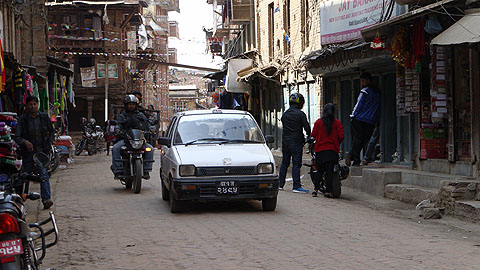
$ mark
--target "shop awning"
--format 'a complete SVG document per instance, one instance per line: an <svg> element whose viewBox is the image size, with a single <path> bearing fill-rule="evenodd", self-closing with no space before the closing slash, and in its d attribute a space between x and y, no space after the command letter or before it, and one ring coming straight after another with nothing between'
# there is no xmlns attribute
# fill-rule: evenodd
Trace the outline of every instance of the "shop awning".
<svg viewBox="0 0 480 270"><path fill-rule="evenodd" d="M348 51L356 49L365 47L370 45L370 43L365 42L362 40L358 40L353 42L341 44L335 44L327 46L323 49L312 52L301 59L300 61L313 61L326 58L327 57L333 55L338 52L344 51Z"/></svg>
<svg viewBox="0 0 480 270"><path fill-rule="evenodd" d="M448 4L456 2L453 0L441 0L429 5L412 10L389 20L379 23L361 30L362 36L366 41L372 40L376 35L378 31L381 35L390 34L392 29L390 27L398 24L407 22L427 14L432 12L432 10L439 9Z"/></svg>
<svg viewBox="0 0 480 270"><path fill-rule="evenodd" d="M261 77L261 78L279 83L280 82L271 78L274 77L278 75L278 73L279 69L275 66L274 65L270 65L261 68L259 67L254 67L248 68L238 71L238 76L237 81L241 81L248 82L252 78L256 76Z"/></svg>
<svg viewBox="0 0 480 270"><path fill-rule="evenodd" d="M432 40L431 45L449 45L467 43L475 43L480 42L480 9L475 9L473 10L467 10L465 16L463 17L455 23Z"/></svg>
<svg viewBox="0 0 480 270"><path fill-rule="evenodd" d="M208 74L203 77L204 78L215 80L220 80L224 78L227 73L227 72L226 68L225 70L220 70L222 71L215 72Z"/></svg>
<svg viewBox="0 0 480 270"><path fill-rule="evenodd" d="M50 56L46 56L49 66L55 69L58 73L68 76L73 75L73 71L70 69L70 65L66 62L55 58Z"/></svg>

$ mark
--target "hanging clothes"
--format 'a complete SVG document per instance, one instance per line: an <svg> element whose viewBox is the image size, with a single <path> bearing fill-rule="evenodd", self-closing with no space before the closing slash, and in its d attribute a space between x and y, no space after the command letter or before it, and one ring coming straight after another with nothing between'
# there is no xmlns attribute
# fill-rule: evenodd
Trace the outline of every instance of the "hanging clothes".
<svg viewBox="0 0 480 270"><path fill-rule="evenodd" d="M0 66L1 78L0 89L0 93L1 93L5 90L6 82L6 72L5 68L4 59L3 47L0 39Z"/></svg>
<svg viewBox="0 0 480 270"><path fill-rule="evenodd" d="M24 70L19 66L15 69L14 76L14 91L13 89L14 95L14 103L18 105L24 104L25 84L25 77L26 75Z"/></svg>
<svg viewBox="0 0 480 270"><path fill-rule="evenodd" d="M38 83L34 81L33 84L33 96L37 97L40 101L38 86Z"/></svg>

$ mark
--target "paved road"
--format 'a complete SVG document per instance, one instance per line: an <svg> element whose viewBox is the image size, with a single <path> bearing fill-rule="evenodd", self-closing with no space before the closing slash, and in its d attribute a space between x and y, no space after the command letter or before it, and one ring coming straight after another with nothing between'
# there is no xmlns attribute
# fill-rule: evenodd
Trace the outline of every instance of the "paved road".
<svg viewBox="0 0 480 270"><path fill-rule="evenodd" d="M407 217L413 212L388 209L389 201L365 196L346 190L342 199L336 200L282 191L279 196L279 203L276 212L262 212L260 202L217 203L194 205L189 213L171 215L168 203L161 199L157 162L151 180L145 183L141 195L133 194L113 179L109 169L110 160L102 154L91 157L79 157L74 164L56 173L52 180L55 203L54 208L61 232L60 244L49 250L44 267L54 266L58 269L320 269L480 269L480 226L466 223L466 231L432 221L421 221ZM46 215L46 211L40 211L40 218Z"/></svg>

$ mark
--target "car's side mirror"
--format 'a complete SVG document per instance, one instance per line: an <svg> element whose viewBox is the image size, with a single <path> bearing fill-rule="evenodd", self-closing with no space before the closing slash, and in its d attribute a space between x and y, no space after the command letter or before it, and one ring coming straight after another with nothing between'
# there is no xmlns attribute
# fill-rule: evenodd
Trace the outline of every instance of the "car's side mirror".
<svg viewBox="0 0 480 270"><path fill-rule="evenodd" d="M171 142L169 138L163 137L161 137L157 139L158 143L158 144L163 145L164 145L170 148L171 146Z"/></svg>
<svg viewBox="0 0 480 270"><path fill-rule="evenodd" d="M266 142L269 143L274 143L275 141L275 140L274 136L270 135L266 135L268 136L265 136Z"/></svg>

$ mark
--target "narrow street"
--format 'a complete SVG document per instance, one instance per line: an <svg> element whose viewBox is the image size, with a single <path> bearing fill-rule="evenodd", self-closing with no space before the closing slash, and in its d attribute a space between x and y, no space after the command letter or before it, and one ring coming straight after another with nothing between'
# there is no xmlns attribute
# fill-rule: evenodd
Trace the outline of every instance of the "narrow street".
<svg viewBox="0 0 480 270"><path fill-rule="evenodd" d="M49 250L42 268L71 269L477 269L480 264L480 226L450 218L437 221L428 221L414 217L413 206L364 195L345 189L341 199L336 200L282 191L279 195L279 203L275 212L262 212L260 202L239 202L202 204L194 205L189 212L181 214L170 214L168 202L162 201L158 173L160 163L156 162L152 179L144 182L142 193L138 195L124 189L122 185L114 180L109 170L110 158L101 153L92 157L80 156L66 169L61 169L51 178L55 204L53 208L57 217L60 234L59 244ZM34 218L38 202L30 202L30 212ZM41 218L49 214L42 210L37 217ZM157 151L156 160L160 160Z"/></svg>

